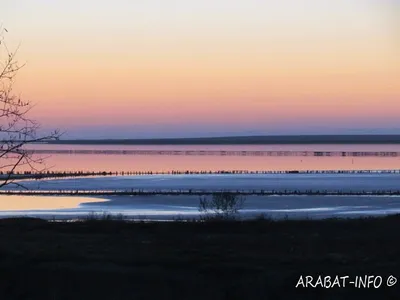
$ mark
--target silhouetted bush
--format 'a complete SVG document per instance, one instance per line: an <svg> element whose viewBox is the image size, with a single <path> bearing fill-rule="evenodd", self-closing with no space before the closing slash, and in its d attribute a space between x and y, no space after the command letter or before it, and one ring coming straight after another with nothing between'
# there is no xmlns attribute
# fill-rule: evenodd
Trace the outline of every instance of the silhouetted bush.
<svg viewBox="0 0 400 300"><path fill-rule="evenodd" d="M125 220L125 216L122 214L116 214L114 215L108 212L98 213L92 212L85 216L84 216L82 220L85 221L123 221Z"/></svg>
<svg viewBox="0 0 400 300"><path fill-rule="evenodd" d="M242 196L229 192L219 192L212 195L211 199L207 197L200 197L199 210L200 212L205 214L208 220L210 217L226 219L229 218L233 218L243 206L245 202L246 198Z"/></svg>

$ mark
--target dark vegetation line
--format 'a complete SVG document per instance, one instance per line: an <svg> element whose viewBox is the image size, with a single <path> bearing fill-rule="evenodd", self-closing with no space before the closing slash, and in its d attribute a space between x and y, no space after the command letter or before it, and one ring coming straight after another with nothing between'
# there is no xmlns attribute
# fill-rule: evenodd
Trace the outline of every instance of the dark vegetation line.
<svg viewBox="0 0 400 300"><path fill-rule="evenodd" d="M116 171L112 172L108 171L99 171L95 172L85 171L75 171L71 172L65 171L49 171L41 172L27 171L21 172L15 171L10 178L14 180L34 179L38 180L43 179L71 178L80 177L91 177L114 176L131 176L154 175L236 175L251 174L255 175L268 174L400 174L400 169L392 169L390 170L290 170L282 171L260 170L255 171L247 170L224 170L208 171L204 170L198 171L189 170L181 171L183 170L161 171ZM9 178L9 173L7 172L0 171L0 181L5 178Z"/></svg>
<svg viewBox="0 0 400 300"><path fill-rule="evenodd" d="M25 151L30 154L73 154L96 155L162 155L173 156L177 155L194 156L279 156L324 156L359 157L396 157L400 156L400 152L390 151L313 151L250 151L248 150L240 151L208 150L133 150L114 150L82 149L73 150L63 149L34 149Z"/></svg>
<svg viewBox="0 0 400 300"><path fill-rule="evenodd" d="M12 172L11 177L9 172L0 171L0 183L5 180L31 180L54 179L66 179L90 177L123 176L138 176L161 175L168 175L172 176L177 175L236 175L251 174L255 175L270 174L400 174L400 170L391 170L299 170L277 171L260 171L238 170L228 170L206 171L188 171L190 170L182 171L117 171L113 172L107 171L94 172L84 171L76 171L72 172L62 171L52 171L40 172L28 171L20 172L18 171Z"/></svg>
<svg viewBox="0 0 400 300"><path fill-rule="evenodd" d="M47 141L48 144L86 144L90 145L103 144L136 145L217 145L272 144L400 144L400 135L287 135L283 136L244 136L222 137L183 138L143 139L99 139L61 140Z"/></svg>
<svg viewBox="0 0 400 300"><path fill-rule="evenodd" d="M400 195L400 190L379 190L367 191L319 190L238 190L230 189L210 190L188 189L173 189L151 190L140 189L118 190L64 190L61 189L57 190L0 190L0 195L23 195L50 196L63 195L74 196L78 195L83 196L91 196L95 195L108 196L153 196L158 195L185 196L212 196L218 194L229 194L241 196L248 196L252 195L263 196L285 196L294 195L323 196L383 196Z"/></svg>

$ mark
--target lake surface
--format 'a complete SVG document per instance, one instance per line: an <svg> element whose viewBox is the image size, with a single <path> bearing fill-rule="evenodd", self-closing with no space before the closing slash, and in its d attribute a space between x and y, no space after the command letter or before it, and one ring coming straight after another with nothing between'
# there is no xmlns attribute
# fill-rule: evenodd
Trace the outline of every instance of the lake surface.
<svg viewBox="0 0 400 300"><path fill-rule="evenodd" d="M35 156L47 157L46 164L52 171L100 171L113 172L130 171L134 172L139 171L166 172L173 170L186 171L200 171L237 170L260 171L311 170L367 170L400 169L400 145L311 145L190 145L186 146L174 145L162 145L158 146L146 145L141 146L131 145L58 145L39 144L29 146L30 150L43 152ZM62 154L53 153L58 151Z"/></svg>
<svg viewBox="0 0 400 300"><path fill-rule="evenodd" d="M61 197L46 197L24 196L22 200L15 196L0 196L0 217L15 216L32 216L50 219L73 219L85 217L92 213L110 213L115 215L121 213L128 218L139 220L145 219L162 221L177 218L197 218L201 215L198 210L199 197L195 196L111 196L103 198ZM242 218L253 218L263 214L274 219L289 218L312 218L317 219L333 217L350 218L364 216L381 216L400 213L400 197L394 196L248 196L239 215ZM10 204L21 201L25 202L23 207ZM37 203L41 203L45 206L39 207ZM29 201L32 206L25 206Z"/></svg>
<svg viewBox="0 0 400 300"><path fill-rule="evenodd" d="M29 197L25 196L0 196L0 211L15 211L19 212L28 211L55 211L60 209L71 208L78 208L81 203L92 203L90 202L100 203L106 201L106 200L100 198L90 197L70 197L66 196L61 197L55 196L48 196L44 197L38 196L33 196Z"/></svg>
<svg viewBox="0 0 400 300"><path fill-rule="evenodd" d="M206 171L222 171L245 170L249 171L332 170L387 170L400 169L400 145L229 145L196 145L190 146L168 145L157 146L115 145L53 145L41 144L30 146L29 150L33 152L35 157L47 157L46 164L50 171L131 172ZM192 189L205 190L252 190L347 191L351 192L400 190L400 174L386 174L366 173L364 174L292 174L158 175L124 176L60 179L24 181L26 187L33 190L127 190L133 189L156 190ZM121 213L125 215L160 220L169 220L179 216L186 217L199 217L198 206L199 198L195 196L104 196L88 197L8 196L2 195L0 199L0 216L28 215L49 218L65 218L69 219L95 212ZM349 217L400 213L400 197L388 196L248 196L245 206L241 212L241 217L253 217L263 213L275 218L287 216L291 218L302 218ZM9 185L7 189L19 189Z"/></svg>
<svg viewBox="0 0 400 300"><path fill-rule="evenodd" d="M141 189L149 191L190 189L206 191L225 190L237 190L294 191L326 191L356 192L395 191L400 189L400 174L380 174L373 173L359 174L271 174L207 175L154 175L56 179L36 181L23 181L24 185L31 190L45 191L64 190L120 190ZM143 218L155 220L170 220L177 217L190 218L199 217L198 206L200 197L187 195L181 196L155 195L149 196L104 196L82 197L78 195L71 197L24 196L17 198L13 196L1 195L0 200L0 216L21 215L27 215L48 218L71 219L87 215L92 212L106 212L114 214L121 214L133 218ZM241 213L242 218L254 217L263 213L274 218L316 218L372 216L400 213L400 196L375 196L371 195L349 196L335 196L307 195L305 196L247 196L245 205Z"/></svg>
<svg viewBox="0 0 400 300"><path fill-rule="evenodd" d="M34 190L55 191L60 190L69 191L80 190L93 191L97 190L116 191L145 190L145 191L170 190L186 190L190 189L203 191L234 190L296 191L328 191L333 192L337 191L346 192L400 191L400 174L383 174L367 173L365 174L253 174L189 175L149 175L127 176L115 176L80 178L56 179L25 181L21 182L24 186L30 190ZM10 186L9 189L23 189L17 186Z"/></svg>

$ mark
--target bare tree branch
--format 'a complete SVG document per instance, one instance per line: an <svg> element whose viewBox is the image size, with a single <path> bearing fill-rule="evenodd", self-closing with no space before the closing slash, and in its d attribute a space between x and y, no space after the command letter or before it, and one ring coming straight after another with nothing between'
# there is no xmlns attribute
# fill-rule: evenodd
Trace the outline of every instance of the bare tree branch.
<svg viewBox="0 0 400 300"><path fill-rule="evenodd" d="M26 148L26 145L59 138L61 133L57 130L45 136L38 136L39 124L35 121L29 118L28 114L33 105L28 101L24 101L13 93L13 86L17 73L24 65L17 62L16 57L19 46L14 51L10 51L5 41L5 38L8 31L0 25L0 170L4 170L6 176L0 176L0 188L12 184L23 187L20 183L15 182L14 172L18 169L25 171L40 173L45 171L47 167L41 168L44 164L44 158L38 157Z"/></svg>

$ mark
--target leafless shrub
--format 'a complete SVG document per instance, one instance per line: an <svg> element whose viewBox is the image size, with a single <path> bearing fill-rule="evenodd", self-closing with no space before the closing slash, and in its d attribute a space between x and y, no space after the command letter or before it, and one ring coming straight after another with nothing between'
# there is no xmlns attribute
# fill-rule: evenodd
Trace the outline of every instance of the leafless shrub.
<svg viewBox="0 0 400 300"><path fill-rule="evenodd" d="M209 217L211 213L217 218L227 219L235 217L238 212L243 206L245 202L246 198L242 196L229 192L219 192L212 195L211 199L206 197L200 197L199 210L200 212L205 214Z"/></svg>
<svg viewBox="0 0 400 300"><path fill-rule="evenodd" d="M13 93L13 87L17 73L23 66L16 59L18 48L14 51L10 51L6 43L5 38L8 32L5 28L0 25L0 188L10 184L21 185L15 179L14 173L17 167L21 167L25 170L33 171L39 173L45 170L43 157L39 158L33 155L26 149L26 145L34 143L53 139L57 139L60 135L59 131L55 131L47 135L41 136L37 134L39 128L39 124L27 116L33 105L28 101L24 101Z"/></svg>

